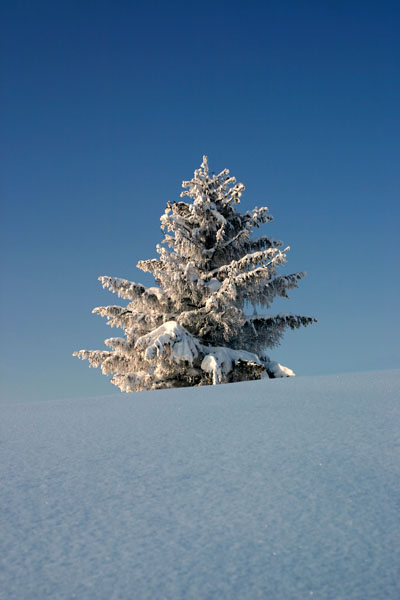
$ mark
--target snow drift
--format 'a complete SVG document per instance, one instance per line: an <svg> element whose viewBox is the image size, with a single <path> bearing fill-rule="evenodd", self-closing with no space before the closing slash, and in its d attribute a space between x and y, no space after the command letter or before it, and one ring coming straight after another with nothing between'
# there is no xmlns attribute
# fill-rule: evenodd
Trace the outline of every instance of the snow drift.
<svg viewBox="0 0 400 600"><path fill-rule="evenodd" d="M144 392L131 395L92 399L2 405L1 540L0 590L6 600L61 598L147 600L170 599L252 599L297 600L307 598L362 600L394 599L400 597L400 540L399 502L400 438L399 371L353 375L293 378L205 387Z"/></svg>

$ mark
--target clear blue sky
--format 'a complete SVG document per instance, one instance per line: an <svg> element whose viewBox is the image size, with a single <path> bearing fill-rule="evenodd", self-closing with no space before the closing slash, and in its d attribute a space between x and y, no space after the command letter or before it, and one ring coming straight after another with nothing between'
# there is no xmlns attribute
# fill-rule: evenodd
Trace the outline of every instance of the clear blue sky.
<svg viewBox="0 0 400 600"><path fill-rule="evenodd" d="M158 221L167 201L178 199L182 179L190 178L206 153L215 172L227 167L246 187L242 210L266 204L276 220L264 230L292 247L286 271L306 270L308 275L288 301L277 303L274 310L316 315L320 323L302 331L288 332L282 345L270 355L300 374L322 374L399 367L399 278L400 2L337 1L159 2L18 2L3 3L0 30L2 62L2 220L1 231L2 284L1 301L2 336L1 353L3 399L56 398L116 393L105 377L70 355L76 348L100 349L112 332L101 318L90 313L94 306L117 303L116 297L100 289L98 275L119 276L148 284L152 281L134 266L139 259L155 257L155 245L162 239Z"/></svg>

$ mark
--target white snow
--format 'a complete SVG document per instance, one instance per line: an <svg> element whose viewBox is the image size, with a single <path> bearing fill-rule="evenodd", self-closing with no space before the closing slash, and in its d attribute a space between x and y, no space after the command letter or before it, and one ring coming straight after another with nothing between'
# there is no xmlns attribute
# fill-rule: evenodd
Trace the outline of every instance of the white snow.
<svg viewBox="0 0 400 600"><path fill-rule="evenodd" d="M193 337L180 325L175 321L168 321L150 333L139 338L135 344L135 348L139 349L145 349L145 359L150 360L155 356L162 355L165 351L167 346L171 352L171 359L176 362L185 361L192 365L194 359L198 356L198 345Z"/></svg>
<svg viewBox="0 0 400 600"><path fill-rule="evenodd" d="M3 404L0 424L2 456L1 479L0 597L9 600L82 599L169 600L297 600L313 598L324 600L394 600L400 597L400 401L400 371L337 376L303 377L174 390L145 392L94 399Z"/></svg>
<svg viewBox="0 0 400 600"><path fill-rule="evenodd" d="M212 292L216 292L220 289L221 285L221 282L218 280L214 278L212 278L212 279L204 285Z"/></svg>
<svg viewBox="0 0 400 600"><path fill-rule="evenodd" d="M272 373L274 373L273 374L275 378L284 377L294 377L295 375L294 371L291 369L277 362L273 361L268 361L267 366L268 364L268 371ZM264 377L266 378L269 376L265 373Z"/></svg>
<svg viewBox="0 0 400 600"><path fill-rule="evenodd" d="M201 369L206 372L212 375L212 381L213 385L220 383L221 379L221 366L218 361L216 356L212 354L207 354L204 358L201 364Z"/></svg>
<svg viewBox="0 0 400 600"><path fill-rule="evenodd" d="M262 363L256 354L251 353L244 350L237 350L225 347L202 346L203 352L207 352L201 364L201 369L212 375L213 385L220 384L223 380L223 375L225 375L231 371L235 362L240 360L254 362L262 365Z"/></svg>

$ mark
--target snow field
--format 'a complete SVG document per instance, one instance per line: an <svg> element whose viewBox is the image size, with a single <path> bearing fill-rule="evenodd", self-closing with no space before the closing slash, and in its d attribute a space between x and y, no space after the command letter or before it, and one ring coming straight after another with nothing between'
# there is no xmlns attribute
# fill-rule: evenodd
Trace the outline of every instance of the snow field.
<svg viewBox="0 0 400 600"><path fill-rule="evenodd" d="M400 472L400 371L335 376L291 378L176 390L154 391L92 399L3 404L1 424L1 494L0 597L8 600L71 599L197 600L246 599L297 600L305 598L356 600L395 600L400 597L400 524L399 520Z"/></svg>

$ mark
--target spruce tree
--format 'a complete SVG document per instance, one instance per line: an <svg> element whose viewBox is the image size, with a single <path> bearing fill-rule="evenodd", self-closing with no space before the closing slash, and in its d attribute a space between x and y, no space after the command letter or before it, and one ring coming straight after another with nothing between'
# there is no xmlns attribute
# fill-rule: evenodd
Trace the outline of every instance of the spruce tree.
<svg viewBox="0 0 400 600"><path fill-rule="evenodd" d="M281 243L265 235L252 238L253 230L273 220L265 206L242 213L237 210L244 188L226 169L217 175L209 173L207 156L190 181L183 181L181 197L191 199L169 203L161 219L161 227L164 232L163 244L156 246L159 258L139 261L138 268L155 276L156 287L148 287L122 279L106 276L98 277L103 286L129 302L126 306L113 305L94 308L93 312L107 318L107 325L122 328L125 338L117 337L104 340L110 351L78 351L73 355L89 360L90 366L100 367L104 375L113 375L111 382L125 392L174 387L212 384L294 375L293 371L270 360L266 354L267 349L278 345L286 328L298 328L316 321L313 317L288 314L257 314L257 309L267 310L276 296L288 298L288 290L295 288L305 273L278 275L275 270L286 261L287 248L281 249Z"/></svg>

